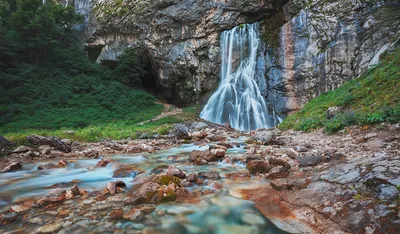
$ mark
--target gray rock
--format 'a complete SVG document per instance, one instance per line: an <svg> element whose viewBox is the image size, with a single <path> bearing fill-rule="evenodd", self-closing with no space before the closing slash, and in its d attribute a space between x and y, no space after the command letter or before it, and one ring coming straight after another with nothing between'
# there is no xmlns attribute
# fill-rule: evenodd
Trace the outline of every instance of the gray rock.
<svg viewBox="0 0 400 234"><path fill-rule="evenodd" d="M379 195L379 199L384 200L392 200L398 198L399 193L398 189L394 186L390 185L382 185L380 186L380 190L381 190Z"/></svg>
<svg viewBox="0 0 400 234"><path fill-rule="evenodd" d="M190 139L190 136L188 128L185 125L181 124L177 124L170 130L169 134L174 136L178 139Z"/></svg>
<svg viewBox="0 0 400 234"><path fill-rule="evenodd" d="M190 124L190 129L192 132L199 131L203 130L209 127L208 124L207 124L203 122L194 122Z"/></svg>
<svg viewBox="0 0 400 234"><path fill-rule="evenodd" d="M44 145L48 145L62 152L69 153L71 150L70 146L64 142L60 139L56 137L52 136L51 137L47 137L36 135L31 135L27 137L27 139L30 144L39 146Z"/></svg>
<svg viewBox="0 0 400 234"><path fill-rule="evenodd" d="M221 177L218 172L214 171L210 171L206 172L199 172L198 175L199 178L203 179L220 180L221 178Z"/></svg>
<svg viewBox="0 0 400 234"><path fill-rule="evenodd" d="M25 153L30 151L34 151L33 150L32 148L27 146L22 145L18 147L11 152L11 153L16 154L21 153Z"/></svg>
<svg viewBox="0 0 400 234"><path fill-rule="evenodd" d="M324 158L322 156L318 155L302 155L296 158L298 162L300 167L316 166L324 161Z"/></svg>
<svg viewBox="0 0 400 234"><path fill-rule="evenodd" d="M341 107L339 107L335 106L337 107L332 107L328 108L328 110L326 112L326 117L327 119L331 119L335 117L335 116L343 111L343 108Z"/></svg>

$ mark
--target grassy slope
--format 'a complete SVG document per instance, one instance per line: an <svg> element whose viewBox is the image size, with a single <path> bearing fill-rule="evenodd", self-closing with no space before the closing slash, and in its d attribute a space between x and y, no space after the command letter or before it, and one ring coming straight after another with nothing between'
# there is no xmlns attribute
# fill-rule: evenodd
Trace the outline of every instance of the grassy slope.
<svg viewBox="0 0 400 234"><path fill-rule="evenodd" d="M358 78L348 82L338 89L321 95L311 101L301 110L285 119L278 127L283 130L290 129L309 131L323 127L325 131L330 134L340 130L347 126L354 125L371 125L383 122L390 122L395 123L400 121L400 48L391 54L385 55L381 64L377 67L370 70ZM335 106L343 106L346 111L330 120L326 119L326 112L328 108Z"/></svg>

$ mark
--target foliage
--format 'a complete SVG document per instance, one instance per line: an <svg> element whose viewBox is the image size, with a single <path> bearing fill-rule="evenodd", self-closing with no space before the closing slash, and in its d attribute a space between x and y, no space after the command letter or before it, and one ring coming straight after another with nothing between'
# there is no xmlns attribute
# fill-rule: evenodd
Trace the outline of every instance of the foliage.
<svg viewBox="0 0 400 234"><path fill-rule="evenodd" d="M119 58L118 64L114 72L114 77L115 75L116 79L126 84L133 85L141 86L142 84L142 80L143 76L147 73L144 69L144 67L139 58L137 54L135 49L129 48L124 51L124 52Z"/></svg>
<svg viewBox="0 0 400 234"><path fill-rule="evenodd" d="M285 119L278 127L282 129L291 129L306 131L310 131L319 128L324 127L325 131L330 134L337 132L347 126L356 125L372 125L384 122L396 123L400 121L400 85L399 81L400 75L400 48L391 54L387 54L379 66L367 72L360 77L346 83L341 87L336 90L323 94L312 100L301 110ZM341 106L345 108L345 112L336 116L330 120L326 119L325 114L328 108L335 106Z"/></svg>
<svg viewBox="0 0 400 234"><path fill-rule="evenodd" d="M163 106L157 103L154 97L144 92L133 89L117 81L115 77L116 73L89 61L74 40L75 24L82 22L82 16L76 15L72 7L65 7L50 1L43 5L41 0L0 0L0 134L21 143L27 135L34 133L38 134L72 138L76 140L96 141L106 138L121 139L135 136L137 131L150 129L158 130L154 122L139 127L137 123L150 119L161 113ZM123 57L122 66L135 61L135 53L129 50ZM141 71L127 69L125 75L121 66L117 73L124 75L134 77L132 73ZM166 131L166 125L176 120L167 119L158 121L163 127L162 132ZM70 136L64 133L68 129L74 130L76 135Z"/></svg>

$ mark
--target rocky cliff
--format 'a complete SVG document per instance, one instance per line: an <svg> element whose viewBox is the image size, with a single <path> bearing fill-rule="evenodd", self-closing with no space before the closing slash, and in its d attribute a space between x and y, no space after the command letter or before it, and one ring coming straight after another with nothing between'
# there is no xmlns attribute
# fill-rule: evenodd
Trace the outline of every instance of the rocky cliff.
<svg viewBox="0 0 400 234"><path fill-rule="evenodd" d="M156 1L142 0L129 1L115 0L76 0L75 4L78 12L86 13L85 42L89 55L96 57L99 62L106 62L115 61L126 47L138 48L154 77L157 85L169 102L179 105L187 105L195 102L215 88L219 81L220 61L219 36L222 31L247 22L254 22L271 17L278 11L282 9L283 4L288 1L276 0L215 0L211 1L195 0L160 0Z"/></svg>
<svg viewBox="0 0 400 234"><path fill-rule="evenodd" d="M378 63L380 54L390 47L400 36L400 1L352 0L314 0L312 1L292 1L287 12L299 12L279 29L274 36L266 27L265 33L269 43L264 47L259 59L259 82L264 88L264 94L278 113L283 116L302 107L311 99L327 91L335 89L345 82L359 75L370 67Z"/></svg>
<svg viewBox="0 0 400 234"><path fill-rule="evenodd" d="M310 99L322 93L336 88L348 80L357 76L367 69L373 59L399 37L399 2L395 0L390 1L362 0L314 0L310 1L298 0L287 1L271 0L215 0L211 1L197 0L160 0L156 1L140 0L131 1L115 0L74 0L77 11L86 15L85 32L85 44L89 55L101 62L114 62L126 47L137 47L152 74L157 87L161 90L169 102L182 106L194 103L212 92L218 84L221 63L219 37L221 32L244 23L260 22L264 43L260 51L258 66L258 83L270 104L281 117L292 111L299 109Z"/></svg>

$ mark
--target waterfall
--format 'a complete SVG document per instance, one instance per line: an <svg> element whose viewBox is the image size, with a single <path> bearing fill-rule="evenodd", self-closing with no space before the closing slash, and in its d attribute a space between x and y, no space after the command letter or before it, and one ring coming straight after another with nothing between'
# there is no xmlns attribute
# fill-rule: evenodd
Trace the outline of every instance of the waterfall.
<svg viewBox="0 0 400 234"><path fill-rule="evenodd" d="M223 32L220 40L221 48L222 63L221 74L221 82L217 90L211 97L201 113L200 117L209 121L220 124L229 123L235 129L247 131L262 128L273 127L275 122L274 117L269 114L266 101L262 95L255 79L256 75L257 55L260 42L259 36L258 23L255 24L238 26L228 31Z"/></svg>

